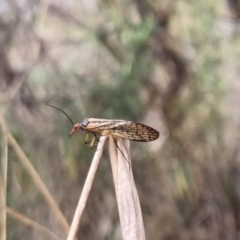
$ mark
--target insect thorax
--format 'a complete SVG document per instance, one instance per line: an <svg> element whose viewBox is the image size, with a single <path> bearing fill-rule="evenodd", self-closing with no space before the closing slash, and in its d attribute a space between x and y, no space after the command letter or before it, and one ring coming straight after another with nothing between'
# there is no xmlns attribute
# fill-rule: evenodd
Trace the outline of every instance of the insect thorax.
<svg viewBox="0 0 240 240"><path fill-rule="evenodd" d="M82 123L81 124L81 125L83 128L87 127L87 126L89 123L88 119L84 119Z"/></svg>

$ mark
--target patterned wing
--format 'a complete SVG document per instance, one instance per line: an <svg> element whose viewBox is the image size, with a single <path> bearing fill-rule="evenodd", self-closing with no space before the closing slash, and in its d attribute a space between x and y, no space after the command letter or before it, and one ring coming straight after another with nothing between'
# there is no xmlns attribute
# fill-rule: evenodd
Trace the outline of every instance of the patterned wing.
<svg viewBox="0 0 240 240"><path fill-rule="evenodd" d="M123 138L128 139L134 141L146 142L156 140L159 136L159 132L152 128L143 124L129 121L121 120L98 119L95 118L87 118L89 119L85 119L82 125L84 128L84 130L107 136L111 135L114 137L119 138Z"/></svg>
<svg viewBox="0 0 240 240"><path fill-rule="evenodd" d="M116 121L113 125L109 127L110 132L111 130L111 135L116 137L120 137L128 139L134 141L146 142L156 140L159 136L159 132L154 129L150 127L140 123L136 123L127 121L123 122L118 122Z"/></svg>

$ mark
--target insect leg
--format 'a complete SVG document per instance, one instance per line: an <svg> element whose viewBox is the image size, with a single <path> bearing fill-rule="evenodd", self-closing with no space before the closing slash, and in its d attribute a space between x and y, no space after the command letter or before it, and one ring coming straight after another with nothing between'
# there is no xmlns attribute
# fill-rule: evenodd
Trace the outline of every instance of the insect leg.
<svg viewBox="0 0 240 240"><path fill-rule="evenodd" d="M90 144L90 148L92 148L95 142L96 138L94 137L93 137Z"/></svg>
<svg viewBox="0 0 240 240"><path fill-rule="evenodd" d="M90 148L92 149L96 147L97 145L97 143L94 147L94 145L96 139L99 143L99 141L95 133L91 133L94 135L92 139L93 140L87 141L87 140L90 133L88 131L85 138L85 144L89 144L90 142Z"/></svg>
<svg viewBox="0 0 240 240"><path fill-rule="evenodd" d="M88 141L89 136L89 132L87 132L85 138L85 144L88 144L92 142L92 140L90 141Z"/></svg>
<svg viewBox="0 0 240 240"><path fill-rule="evenodd" d="M92 133L94 136L93 137L89 142L88 140L90 133L88 132L87 131L85 138L85 144L90 144L90 147L91 149L96 147L98 145L93 146L95 142L96 139L99 143L99 141L95 133Z"/></svg>
<svg viewBox="0 0 240 240"><path fill-rule="evenodd" d="M99 141L99 140L96 134L96 133L93 132L92 134L94 135L95 139L95 141L96 139L98 143Z"/></svg>

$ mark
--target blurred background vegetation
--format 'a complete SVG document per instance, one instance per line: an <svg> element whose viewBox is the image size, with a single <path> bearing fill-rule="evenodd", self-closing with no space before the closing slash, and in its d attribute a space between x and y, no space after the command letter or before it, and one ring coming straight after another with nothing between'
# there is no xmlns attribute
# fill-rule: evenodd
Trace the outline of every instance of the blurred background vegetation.
<svg viewBox="0 0 240 240"><path fill-rule="evenodd" d="M69 139L69 133L72 127L68 119L60 112L47 106L46 102L53 97L52 103L67 112L75 123L89 117L130 120L144 123L157 129L161 135L157 141L149 143L131 143L134 176L137 186L142 209L147 239L155 240L196 239L239 239L240 223L240 113L239 109L240 97L240 37L239 33L240 9L240 0L191 0L152 0L112 1L104 0L60 1L42 0L8 1L0 0L0 115L6 122L9 130L47 186L70 225L94 151L84 144L85 133L79 132ZM66 230L47 203L26 168L22 164L11 143L8 151L7 206L47 228L61 239L66 239ZM109 157L106 149L97 174L78 235L80 239L121 239L121 233ZM8 239L52 239L8 213L6 229ZM3 124L1 124L1 167L6 151L6 136ZM1 189L3 189L4 175L2 166L1 171Z"/></svg>

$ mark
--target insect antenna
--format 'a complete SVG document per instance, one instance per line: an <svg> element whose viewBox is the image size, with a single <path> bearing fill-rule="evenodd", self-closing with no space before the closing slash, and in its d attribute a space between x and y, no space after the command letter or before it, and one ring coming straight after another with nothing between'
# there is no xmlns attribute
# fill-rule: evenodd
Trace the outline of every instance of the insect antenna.
<svg viewBox="0 0 240 240"><path fill-rule="evenodd" d="M51 100L51 99L45 104L60 111L66 115L74 127L74 124L72 120L68 115L67 113L66 113L61 109L57 107L52 105L49 103Z"/></svg>

